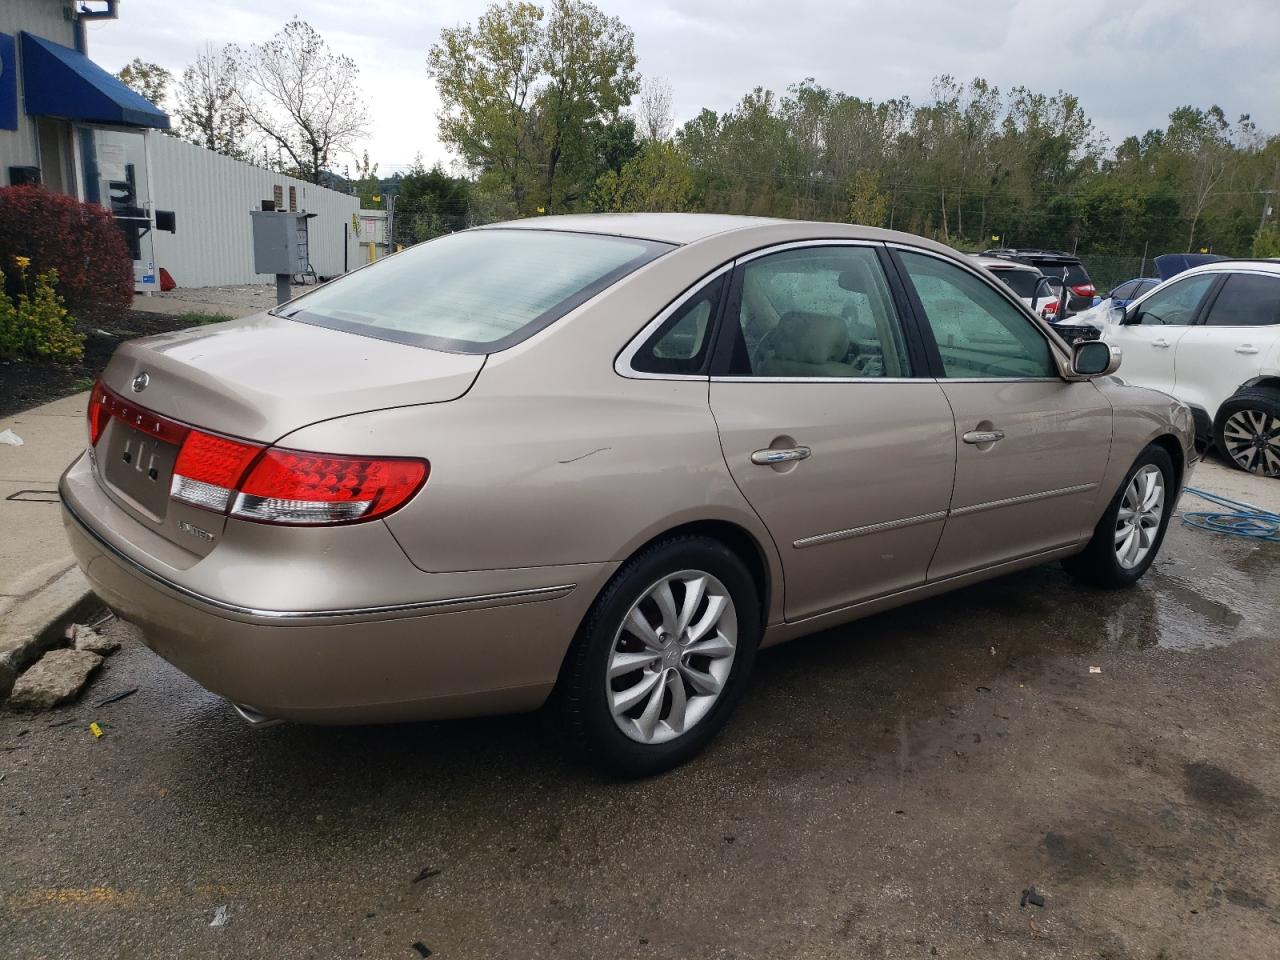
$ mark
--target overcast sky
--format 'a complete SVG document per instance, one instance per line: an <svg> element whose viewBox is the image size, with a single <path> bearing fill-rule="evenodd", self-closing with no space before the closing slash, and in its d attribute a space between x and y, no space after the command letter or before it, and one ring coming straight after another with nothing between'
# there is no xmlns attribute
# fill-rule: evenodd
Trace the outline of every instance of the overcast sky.
<svg viewBox="0 0 1280 960"><path fill-rule="evenodd" d="M780 91L806 77L853 95L878 100L904 94L918 101L927 97L932 77L946 72L965 80L979 75L1005 89L1018 83L1049 94L1063 88L1079 97L1086 112L1115 145L1127 134L1161 126L1174 106L1220 104L1231 119L1247 111L1264 131L1280 132L1280 2L1273 0L984 0L688 0L597 0L599 6L634 29L641 73L669 78L674 88L679 123L705 107L726 110L757 84ZM137 55L180 73L203 44L248 43L271 36L295 12L311 23L336 50L355 58L372 112L368 151L384 173L408 164L419 151L427 163L450 160L436 137L438 98L425 70L425 54L443 27L474 20L486 4L477 0L213 0L201 3L166 0L122 0L120 21L90 25L90 57L113 72Z"/></svg>

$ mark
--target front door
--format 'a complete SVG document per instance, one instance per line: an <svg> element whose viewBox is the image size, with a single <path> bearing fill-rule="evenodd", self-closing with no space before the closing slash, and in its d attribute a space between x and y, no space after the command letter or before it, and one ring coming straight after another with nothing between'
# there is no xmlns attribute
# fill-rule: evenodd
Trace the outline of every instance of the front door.
<svg viewBox="0 0 1280 960"><path fill-rule="evenodd" d="M916 377L876 244L807 244L741 261L736 268L709 392L726 462L740 489L771 532L784 566L785 617L793 621L921 584L941 533L951 492L955 461L954 423L944 392L934 380Z"/></svg>
<svg viewBox="0 0 1280 960"><path fill-rule="evenodd" d="M1124 323L1111 326L1104 335L1105 339L1121 348L1122 360L1118 376L1129 383L1173 393L1175 381L1175 357L1179 343L1195 321L1204 297L1217 278L1217 274L1200 274L1171 282L1130 308Z"/></svg>
<svg viewBox="0 0 1280 960"><path fill-rule="evenodd" d="M941 386L955 416L957 449L956 477L947 523L928 573L929 580L938 580L1076 543L1087 534L1098 512L1097 501L1111 494L1098 488L1109 459L1112 409L1092 383L1063 381L1045 335L1010 299L979 275L949 260L921 252L901 250L897 254L932 338Z"/></svg>

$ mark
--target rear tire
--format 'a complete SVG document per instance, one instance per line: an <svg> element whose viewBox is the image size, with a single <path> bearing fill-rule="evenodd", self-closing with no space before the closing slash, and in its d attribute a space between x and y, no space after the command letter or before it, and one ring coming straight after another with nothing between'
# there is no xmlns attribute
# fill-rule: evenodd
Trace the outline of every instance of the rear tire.
<svg viewBox="0 0 1280 960"><path fill-rule="evenodd" d="M632 558L617 572L590 609L566 657L551 704L558 729L570 751L589 764L624 777L647 777L681 764L699 752L724 723L741 696L760 639L761 621L758 592L745 563L721 542L692 535L661 541Z"/></svg>
<svg viewBox="0 0 1280 960"><path fill-rule="evenodd" d="M1242 390L1225 401L1220 407L1214 429L1215 444L1224 457L1236 468L1267 477L1280 477L1280 391L1264 388L1251 388Z"/></svg>
<svg viewBox="0 0 1280 960"><path fill-rule="evenodd" d="M1078 580L1104 588L1117 588L1130 586L1137 582L1151 566L1162 544L1173 508L1173 497L1176 491L1175 471L1169 454L1160 446L1150 445L1141 452L1108 506L1083 552L1062 561L1063 567Z"/></svg>

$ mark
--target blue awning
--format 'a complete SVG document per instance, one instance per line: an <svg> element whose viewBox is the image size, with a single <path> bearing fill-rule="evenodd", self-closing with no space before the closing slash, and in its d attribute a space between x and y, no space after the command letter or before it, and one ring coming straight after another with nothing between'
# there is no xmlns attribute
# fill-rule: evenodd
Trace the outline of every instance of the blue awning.
<svg viewBox="0 0 1280 960"><path fill-rule="evenodd" d="M76 50L24 32L21 37L21 58L26 112L31 115L59 117L74 120L164 129L171 127L167 114Z"/></svg>

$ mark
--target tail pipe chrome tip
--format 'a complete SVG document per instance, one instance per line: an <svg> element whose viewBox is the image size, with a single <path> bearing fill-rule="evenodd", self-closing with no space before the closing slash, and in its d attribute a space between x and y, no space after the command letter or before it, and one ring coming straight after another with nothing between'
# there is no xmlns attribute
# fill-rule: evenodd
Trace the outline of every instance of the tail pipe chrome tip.
<svg viewBox="0 0 1280 960"><path fill-rule="evenodd" d="M231 702L231 705L237 714L250 726L254 728L264 728L274 726L285 722L284 719L268 717L249 706Z"/></svg>

